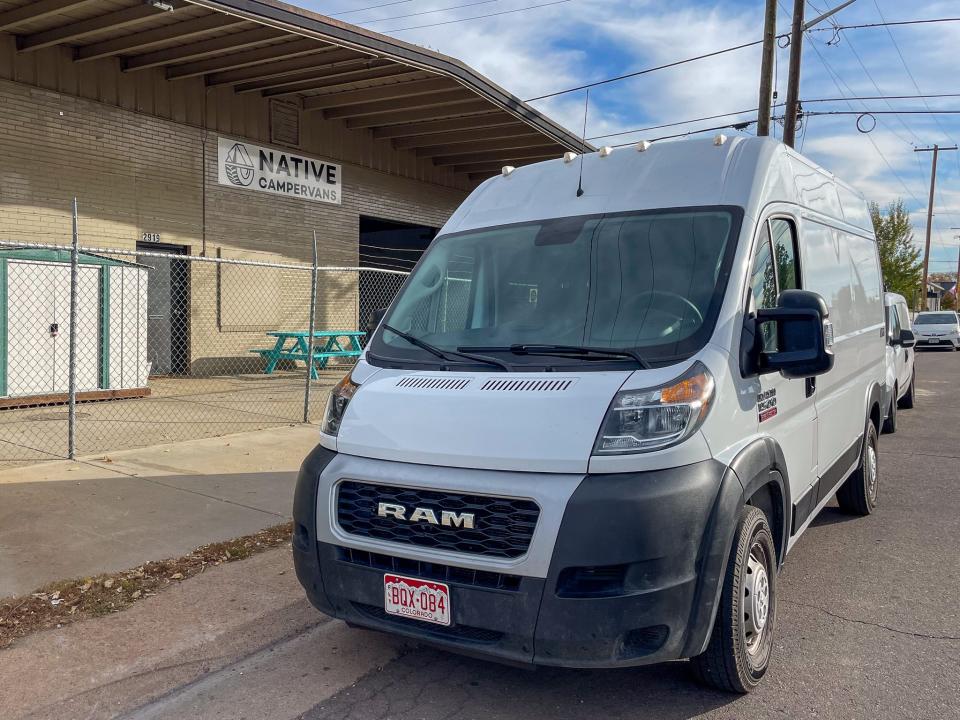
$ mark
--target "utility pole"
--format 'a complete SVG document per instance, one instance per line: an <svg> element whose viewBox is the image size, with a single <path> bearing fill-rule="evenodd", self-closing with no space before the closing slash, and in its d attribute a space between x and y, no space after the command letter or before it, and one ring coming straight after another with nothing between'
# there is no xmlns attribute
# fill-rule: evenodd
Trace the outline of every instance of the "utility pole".
<svg viewBox="0 0 960 720"><path fill-rule="evenodd" d="M925 244L921 296L922 306L918 310L925 310L927 305L927 298L929 275L929 259L931 243L932 223L938 157L940 150L958 150L957 146L943 147L935 143L932 147L914 148L915 152L933 152L931 178L927 212L927 224L925 236Z"/></svg>
<svg viewBox="0 0 960 720"><path fill-rule="evenodd" d="M764 26L758 111L757 136L769 136L773 87L773 70L776 48L776 34L777 0L766 0L766 8Z"/></svg>
<svg viewBox="0 0 960 720"><path fill-rule="evenodd" d="M791 148L795 145L797 121L799 106L799 90L804 18L805 0L794 0L790 46L789 72L784 119L783 142Z"/></svg>
<svg viewBox="0 0 960 720"><path fill-rule="evenodd" d="M790 55L788 84L784 120L783 142L792 148L795 144L797 120L800 111L799 92L803 33L852 4L856 0L847 0L836 7L825 12L808 22L804 22L805 0L794 0L790 44L791 51Z"/></svg>
<svg viewBox="0 0 960 720"><path fill-rule="evenodd" d="M960 313L960 246L958 246L958 259L956 283L954 288L955 308ZM950 230L960 230L960 227L951 227ZM957 235L953 237L960 242L960 235Z"/></svg>

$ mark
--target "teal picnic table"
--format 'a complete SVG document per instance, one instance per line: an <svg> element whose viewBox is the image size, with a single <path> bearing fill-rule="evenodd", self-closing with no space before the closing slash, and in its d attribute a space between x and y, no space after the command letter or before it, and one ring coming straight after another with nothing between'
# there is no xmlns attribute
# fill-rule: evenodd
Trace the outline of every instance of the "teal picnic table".
<svg viewBox="0 0 960 720"><path fill-rule="evenodd" d="M362 351L360 341L365 336L365 332L338 330L318 330L313 333L314 342L313 361L310 365L312 379L318 379L318 370L326 367L331 358L359 357ZM277 338L273 348L265 349L254 349L250 351L258 354L266 360L265 374L272 374L281 360L302 361L307 362L309 350L309 331L268 331L266 335Z"/></svg>

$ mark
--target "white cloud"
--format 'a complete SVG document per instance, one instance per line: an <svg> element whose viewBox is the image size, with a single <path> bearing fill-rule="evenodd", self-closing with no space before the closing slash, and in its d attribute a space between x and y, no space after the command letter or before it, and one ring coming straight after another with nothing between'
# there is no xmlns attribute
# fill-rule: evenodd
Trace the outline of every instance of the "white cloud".
<svg viewBox="0 0 960 720"><path fill-rule="evenodd" d="M427 46L463 60L522 99L600 79L605 75L626 73L758 39L762 33L762 2L745 4L731 0L573 0L568 3L484 19L397 33L398 38ZM929 153L918 158L910 144L960 139L960 116L877 115L878 126L868 138L856 130L856 116L808 117L803 151L880 203L903 196L922 236L929 169ZM759 50L750 48L605 86L592 95L588 136L749 108L755 105L759 78ZM885 94L913 94L917 92L884 28L845 31L838 44L827 46L829 31L806 37L801 94L804 99L878 94L874 81ZM920 88L929 93L956 87L956 48L960 46L960 23L890 28ZM952 241L949 225L960 225L960 161L943 154L935 226L945 241ZM368 25L378 31L514 9L545 0L498 0L487 5ZM887 20L955 16L956 3L951 0L878 0ZM537 107L577 134L582 126L583 93L574 93L535 103ZM418 0L343 17L363 25L370 18L384 18L448 6L450 0ZM836 16L841 23L869 23L881 20L872 0L862 0ZM926 109L921 100L852 103L856 110ZM298 0L323 12L352 9L370 0ZM778 89L783 100L788 50L778 51ZM683 131L722 123L716 120L648 133L652 135ZM807 110L850 109L844 102L805 105ZM930 107L958 107L956 99L930 100ZM841 79L839 91L816 51ZM788 30L788 17L781 11L779 31Z"/></svg>

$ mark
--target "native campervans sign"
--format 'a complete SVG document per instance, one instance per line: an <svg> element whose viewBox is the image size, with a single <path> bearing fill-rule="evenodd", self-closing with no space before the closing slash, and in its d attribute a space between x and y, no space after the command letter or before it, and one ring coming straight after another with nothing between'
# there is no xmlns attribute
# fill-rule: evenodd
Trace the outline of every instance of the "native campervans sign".
<svg viewBox="0 0 960 720"><path fill-rule="evenodd" d="M300 156L286 151L220 137L218 141L218 180L220 184L239 189L246 189L319 202L341 204L341 166L322 160Z"/></svg>

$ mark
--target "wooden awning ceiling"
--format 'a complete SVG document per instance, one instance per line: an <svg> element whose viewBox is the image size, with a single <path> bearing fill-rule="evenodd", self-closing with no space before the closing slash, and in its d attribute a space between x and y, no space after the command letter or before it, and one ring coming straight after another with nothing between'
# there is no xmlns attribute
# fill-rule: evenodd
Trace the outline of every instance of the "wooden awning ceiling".
<svg viewBox="0 0 960 720"><path fill-rule="evenodd" d="M237 93L296 100L305 112L305 122L314 117L341 122L349 129L370 132L374 141L388 143L477 180L499 171L503 165L520 165L560 156L564 151L589 152L592 147L459 61L401 41L272 0L0 0L0 32L15 34L18 53L28 53L59 45L71 47L76 64L117 57L122 72L133 73L161 67L169 83L200 77L208 87L229 86Z"/></svg>

